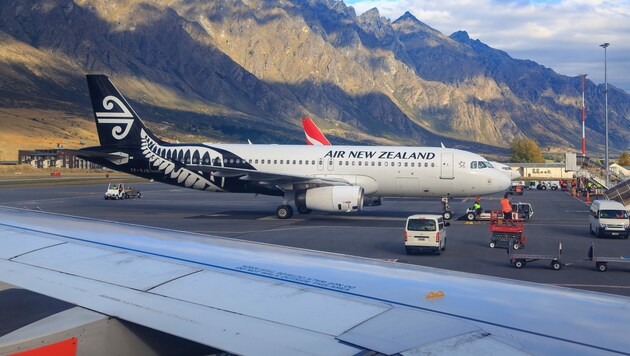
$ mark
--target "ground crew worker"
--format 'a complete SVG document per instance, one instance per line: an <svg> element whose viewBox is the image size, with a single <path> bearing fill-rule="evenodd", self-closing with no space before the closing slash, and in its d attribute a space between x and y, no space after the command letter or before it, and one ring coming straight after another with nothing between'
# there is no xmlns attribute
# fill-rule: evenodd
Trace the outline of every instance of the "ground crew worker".
<svg viewBox="0 0 630 356"><path fill-rule="evenodd" d="M473 208L475 212L479 217L483 211L483 210L480 204L480 199L481 198L477 197L475 202L473 206Z"/></svg>
<svg viewBox="0 0 630 356"><path fill-rule="evenodd" d="M505 219L513 219L513 215L512 206L510 202L508 197L508 193L504 193L504 197L501 201L501 206L503 214Z"/></svg>

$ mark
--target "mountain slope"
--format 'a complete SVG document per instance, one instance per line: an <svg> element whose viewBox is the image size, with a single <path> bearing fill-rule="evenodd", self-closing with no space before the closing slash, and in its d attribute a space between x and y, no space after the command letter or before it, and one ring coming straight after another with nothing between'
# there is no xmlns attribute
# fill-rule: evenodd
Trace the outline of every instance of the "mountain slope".
<svg viewBox="0 0 630 356"><path fill-rule="evenodd" d="M381 17L376 8L357 17L353 9L336 0L218 2L137 0L106 1L98 0L11 0L0 3L0 75L0 104L5 109L28 107L69 111L78 116L91 117L83 74L95 72L104 73L131 99L138 112L164 135L185 139L187 135L202 136L214 141L276 143L303 142L299 118L311 115L336 144L355 142L382 144L437 145L442 142L450 146L485 152L505 153L513 137L530 136L547 149L578 148L581 136L579 79L562 76L531 61L516 60L459 32L448 37L420 22L408 13L393 22ZM630 132L630 95L611 88L609 98L612 148L626 149ZM595 116L587 121L592 149L602 148L602 119ZM589 82L587 97L592 112L602 106L603 91Z"/></svg>

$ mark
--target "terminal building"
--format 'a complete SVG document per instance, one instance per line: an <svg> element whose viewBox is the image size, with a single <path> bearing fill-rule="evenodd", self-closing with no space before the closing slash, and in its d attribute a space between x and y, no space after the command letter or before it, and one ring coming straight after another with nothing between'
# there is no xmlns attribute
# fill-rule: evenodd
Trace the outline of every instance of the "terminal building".
<svg viewBox="0 0 630 356"><path fill-rule="evenodd" d="M102 168L101 166L77 157L74 153L66 151L60 148L54 149L18 150L18 164L27 164L37 168L46 168L50 167L61 168L90 169L98 169Z"/></svg>

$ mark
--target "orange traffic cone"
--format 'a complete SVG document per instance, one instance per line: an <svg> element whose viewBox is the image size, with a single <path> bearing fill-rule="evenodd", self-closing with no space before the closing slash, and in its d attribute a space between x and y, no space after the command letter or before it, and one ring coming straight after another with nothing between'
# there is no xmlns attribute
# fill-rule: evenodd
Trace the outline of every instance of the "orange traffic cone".
<svg viewBox="0 0 630 356"><path fill-rule="evenodd" d="M591 203L590 196L588 190L586 192L585 202L586 204L590 204Z"/></svg>

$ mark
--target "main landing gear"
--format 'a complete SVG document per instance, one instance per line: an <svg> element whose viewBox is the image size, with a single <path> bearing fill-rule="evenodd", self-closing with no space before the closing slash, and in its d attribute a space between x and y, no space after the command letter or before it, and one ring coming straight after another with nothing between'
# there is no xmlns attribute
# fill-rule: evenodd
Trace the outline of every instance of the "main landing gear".
<svg viewBox="0 0 630 356"><path fill-rule="evenodd" d="M443 211L442 215L444 220L451 220L453 216L453 213L451 208L449 204L449 199L448 197L444 197L441 199L443 210Z"/></svg>
<svg viewBox="0 0 630 356"><path fill-rule="evenodd" d="M293 209L290 205L286 204L284 204L279 206L276 210L276 215L278 219L288 219L292 217L293 215Z"/></svg>

